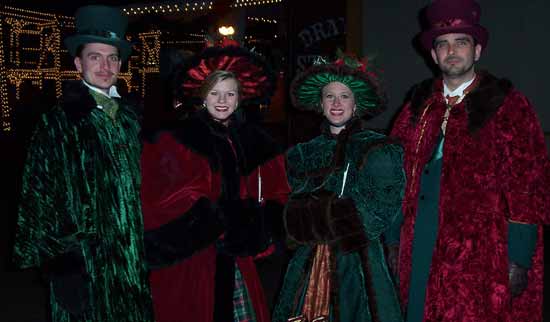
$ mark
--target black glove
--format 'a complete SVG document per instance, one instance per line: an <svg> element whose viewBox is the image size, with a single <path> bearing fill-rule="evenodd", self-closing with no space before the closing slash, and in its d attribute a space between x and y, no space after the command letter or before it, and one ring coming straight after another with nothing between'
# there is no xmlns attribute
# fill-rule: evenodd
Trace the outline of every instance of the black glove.
<svg viewBox="0 0 550 322"><path fill-rule="evenodd" d="M516 297L520 295L527 288L528 284L528 269L521 266L513 262L509 262L509 282L510 292L512 297Z"/></svg>
<svg viewBox="0 0 550 322"><path fill-rule="evenodd" d="M63 254L57 256L45 263L44 267L44 271L48 279L51 283L56 302L64 309L77 318L82 316L90 306L90 298L91 280L89 275L86 270L84 258L80 249L73 249Z"/></svg>
<svg viewBox="0 0 550 322"><path fill-rule="evenodd" d="M258 202L253 199L227 201L220 203L220 207L223 213L225 225L225 232L223 240L218 241L218 250L225 254L233 256L253 256L267 249L270 242L270 236L268 228L266 224L264 209Z"/></svg>

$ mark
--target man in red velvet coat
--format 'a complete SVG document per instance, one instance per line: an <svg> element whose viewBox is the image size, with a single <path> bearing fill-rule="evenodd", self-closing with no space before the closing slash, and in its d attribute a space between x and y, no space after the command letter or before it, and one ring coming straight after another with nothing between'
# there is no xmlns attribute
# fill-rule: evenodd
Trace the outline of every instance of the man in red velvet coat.
<svg viewBox="0 0 550 322"><path fill-rule="evenodd" d="M475 69L475 65L488 41L488 31L479 24L480 8L475 1L434 0L425 11L430 28L421 33L419 39L441 71L441 77L425 81L416 86L409 101L394 124L392 134L401 140L405 148L405 169L408 181L404 202L398 265L400 290L407 321L470 321L542 321L543 274L541 224L548 222L548 163L542 132L534 111L528 100L507 81Z"/></svg>

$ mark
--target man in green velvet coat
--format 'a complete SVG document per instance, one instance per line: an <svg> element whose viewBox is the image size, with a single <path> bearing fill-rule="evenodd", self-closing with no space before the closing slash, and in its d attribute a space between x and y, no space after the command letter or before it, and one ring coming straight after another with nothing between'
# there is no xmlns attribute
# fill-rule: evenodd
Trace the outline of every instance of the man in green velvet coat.
<svg viewBox="0 0 550 322"><path fill-rule="evenodd" d="M117 9L104 6L86 6L76 12L76 34L66 39L65 43L83 80L69 82L59 103L41 117L31 141L25 166L13 261L21 268L40 267L44 270L50 289L51 321L114 321L143 322L152 321L151 302L144 259L142 214L139 195L140 185L139 163L140 151L138 114L131 105L121 100L115 85L122 61L128 58L132 46L124 38L128 19Z"/></svg>

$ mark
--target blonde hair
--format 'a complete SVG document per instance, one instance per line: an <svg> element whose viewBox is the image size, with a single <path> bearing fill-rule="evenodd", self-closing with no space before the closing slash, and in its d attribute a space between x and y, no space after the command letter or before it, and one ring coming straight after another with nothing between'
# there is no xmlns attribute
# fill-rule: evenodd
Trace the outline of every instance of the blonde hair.
<svg viewBox="0 0 550 322"><path fill-rule="evenodd" d="M213 87L219 82L228 79L234 79L237 85L238 97L238 102L240 102L241 96L241 91L242 89L241 84L234 73L229 71L223 70L216 70L208 75L208 76L203 82L200 88L199 92L201 99L205 99L208 94Z"/></svg>

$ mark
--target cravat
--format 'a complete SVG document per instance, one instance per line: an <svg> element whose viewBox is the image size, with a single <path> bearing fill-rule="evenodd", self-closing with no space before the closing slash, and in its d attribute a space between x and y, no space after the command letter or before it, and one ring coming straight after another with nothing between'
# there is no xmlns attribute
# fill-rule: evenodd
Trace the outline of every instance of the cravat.
<svg viewBox="0 0 550 322"><path fill-rule="evenodd" d="M115 99L107 97L108 96L103 95L92 90L90 90L91 95L92 95L96 102L98 106L101 106L103 111L110 117L114 120L119 107L118 103Z"/></svg>
<svg viewBox="0 0 550 322"><path fill-rule="evenodd" d="M452 106L454 106L456 104L460 97L459 95L453 96L446 95L447 105Z"/></svg>

